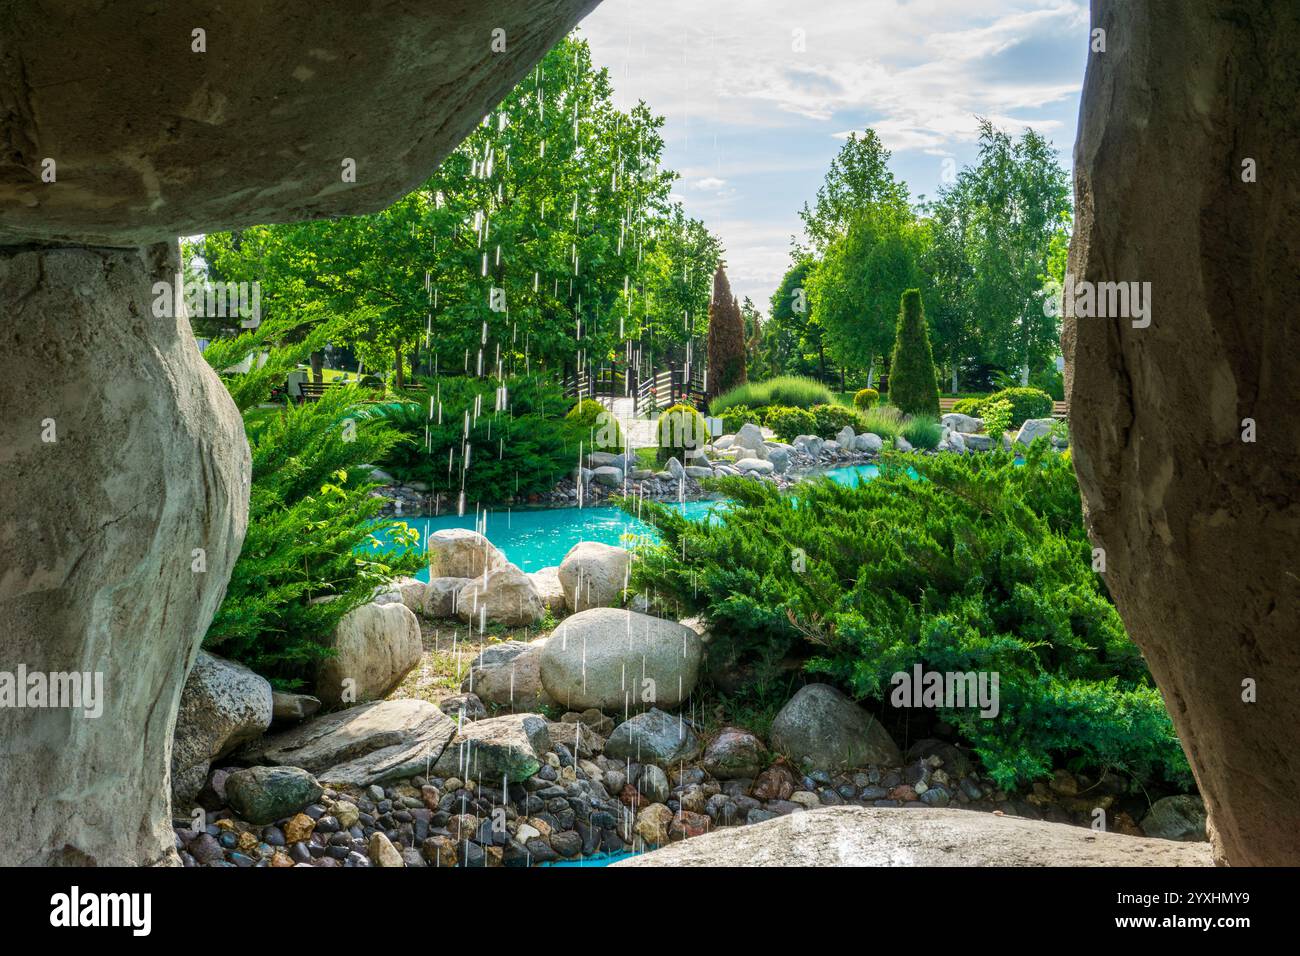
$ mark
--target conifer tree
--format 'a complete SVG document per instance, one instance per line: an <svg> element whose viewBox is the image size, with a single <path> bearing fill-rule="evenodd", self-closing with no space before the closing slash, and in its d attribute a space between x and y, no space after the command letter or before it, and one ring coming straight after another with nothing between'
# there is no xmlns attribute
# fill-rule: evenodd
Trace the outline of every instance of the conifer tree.
<svg viewBox="0 0 1300 956"><path fill-rule="evenodd" d="M708 370L707 398L711 399L746 381L745 342L744 324L740 309L731 291L723 264L719 261L714 278L713 296L710 303L707 350Z"/></svg>
<svg viewBox="0 0 1300 956"><path fill-rule="evenodd" d="M931 346L919 289L909 289L902 296L890 371L889 390L890 403L906 413L937 418L939 414L939 394Z"/></svg>

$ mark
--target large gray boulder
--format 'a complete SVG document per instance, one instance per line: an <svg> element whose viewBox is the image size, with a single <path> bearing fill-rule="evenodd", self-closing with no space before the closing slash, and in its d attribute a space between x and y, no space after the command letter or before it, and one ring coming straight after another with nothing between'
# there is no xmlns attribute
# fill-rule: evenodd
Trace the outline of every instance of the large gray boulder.
<svg viewBox="0 0 1300 956"><path fill-rule="evenodd" d="M650 704L675 709L695 688L703 647L695 631L678 623L630 611L610 608L592 608L566 618L549 638L541 655L540 677L545 690L556 702L570 710L592 708L619 714L640 704Z"/></svg>
<svg viewBox="0 0 1300 956"><path fill-rule="evenodd" d="M182 687L222 596L246 531L250 462L241 419L226 389L201 357L185 317L155 318L153 284L174 281L180 266L175 241L143 249L41 248L25 242L0 247L0 600L0 670L83 675L82 707L0 707L0 820L5 821L5 864L123 866L177 862L170 822L170 750ZM62 191L102 205L103 198L71 184L16 186L14 156L37 156L18 145L0 163L0 219L43 221L44 205ZM18 18L11 4L0 15L0 90L14 79L16 36L27 35L35 52L57 31L50 17ZM9 143L32 143L23 107L4 122ZM71 46L52 59L42 58L40 75L67 75ZM29 94L0 93L4 103L51 102L29 87ZM101 116L85 113L73 124L97 129ZM69 27L67 42L82 45L91 37ZM34 207L15 201L18 192L36 197ZM70 119L63 114L50 120L57 129ZM94 133L95 155L107 155ZM104 88L102 76L86 90Z"/></svg>
<svg viewBox="0 0 1300 956"><path fill-rule="evenodd" d="M510 641L492 645L484 649L473 662L461 686L462 691L475 693L482 701L517 711L534 711L555 703L542 685L540 674L541 654L549 638L539 638L530 642Z"/></svg>
<svg viewBox="0 0 1300 956"><path fill-rule="evenodd" d="M1066 270L1078 297L1117 299L1117 283L1143 291L1143 308L1103 317L1068 308L1061 321L1073 457L1092 543L1106 553L1105 585L1162 692L1209 811L1209 827L1225 863L1272 867L1300 863L1300 807L1293 785L1300 773L1300 665L1300 511L1296 493L1300 464L1300 427L1294 357L1300 353L1300 268L1300 194L1291 168L1300 149L1300 102L1293 77L1300 40L1300 7L1293 3L1166 2L1092 4L1092 28L1106 31L1108 51L1089 55L1074 157L1074 225Z"/></svg>
<svg viewBox="0 0 1300 956"><path fill-rule="evenodd" d="M564 589L559 577L559 566L549 566L528 574L545 609L561 615L566 611L567 605Z"/></svg>
<svg viewBox="0 0 1300 956"><path fill-rule="evenodd" d="M580 542L569 551L559 566L558 577L565 594L566 603L571 611L580 611L595 607L611 607L621 604L622 591L626 585L632 557L626 549L597 542Z"/></svg>
<svg viewBox="0 0 1300 956"><path fill-rule="evenodd" d="M0 167L0 243L11 245L20 239L126 246L259 224L374 212L414 189L596 1L592 0L503 1L489 6L440 0L412 5L401 0L374 0L352 10L301 0L227 6L217 3L163 4L128 1L82 7L76 17L49 17L28 3L0 6L0 102L5 103L8 150ZM57 158L57 184L41 180L43 157ZM206 52L194 51L194 28L204 28ZM344 181L342 162L355 159L355 182ZM70 78L66 65L76 62L80 72Z"/></svg>
<svg viewBox="0 0 1300 956"><path fill-rule="evenodd" d="M426 584L414 578L408 577L400 577L392 580L388 585L377 590L370 603L382 604L391 603L401 603L414 613L420 613L422 609L425 599Z"/></svg>
<svg viewBox="0 0 1300 956"><path fill-rule="evenodd" d="M1076 826L953 809L904 810L839 806L792 813L749 826L720 829L613 865L623 867L761 867L784 866L819 867L1128 867L1210 866L1209 846L1139 838Z"/></svg>
<svg viewBox="0 0 1300 956"><path fill-rule="evenodd" d="M458 595L472 579L464 577L433 577L425 587L420 611L426 618L450 618L456 616Z"/></svg>
<svg viewBox="0 0 1300 956"><path fill-rule="evenodd" d="M316 675L316 696L327 706L385 698L419 662L424 651L419 622L415 615L401 603L385 604L366 604L352 610L342 618L326 643L336 653L319 664Z"/></svg>
<svg viewBox="0 0 1300 956"><path fill-rule="evenodd" d="M504 782L519 783L537 773L551 744L546 720L541 715L526 713L483 719L464 725L445 749L431 771L432 775L480 782L484 787L499 788Z"/></svg>
<svg viewBox="0 0 1300 956"><path fill-rule="evenodd" d="M1049 437L1056 422L1052 417L1043 419L1028 419L1021 426L1014 439L1014 443L1027 446L1040 437Z"/></svg>
<svg viewBox="0 0 1300 956"><path fill-rule="evenodd" d="M1206 811L1203 799L1195 795L1175 795L1156 800L1139 823L1144 834L1149 837L1169 840L1192 841L1202 841L1207 838L1206 823Z"/></svg>
<svg viewBox="0 0 1300 956"><path fill-rule="evenodd" d="M506 563L468 582L456 597L457 615L461 620L477 625L481 621L497 623L512 627L530 626L541 621L545 613L545 607L531 578L514 565Z"/></svg>
<svg viewBox="0 0 1300 956"><path fill-rule="evenodd" d="M804 770L845 770L871 765L899 766L902 758L897 746L875 719L836 688L825 684L810 684L802 687L778 713L771 726L770 738L773 749L790 757L796 766Z"/></svg>
<svg viewBox="0 0 1300 956"><path fill-rule="evenodd" d="M670 767L699 756L699 743L689 724L681 717L653 708L645 712L631 717L616 727L605 743L605 757L616 760L630 760L634 762Z"/></svg>
<svg viewBox="0 0 1300 956"><path fill-rule="evenodd" d="M299 767L314 774L325 785L350 784L360 786L427 773L456 732L456 724L434 705L416 698L373 702L316 718L281 734L265 737L238 752L238 758L245 763Z"/></svg>
<svg viewBox="0 0 1300 956"><path fill-rule="evenodd" d="M974 434L983 431L983 419L955 412L942 415L939 423L955 432L962 434Z"/></svg>
<svg viewBox="0 0 1300 956"><path fill-rule="evenodd" d="M213 760L231 753L241 745L260 736L270 725L273 717L273 693L269 682L244 666L201 651L182 690L172 745L172 796L173 812L184 816L202 788Z"/></svg>
<svg viewBox="0 0 1300 956"><path fill-rule="evenodd" d="M441 529L427 536L426 542L428 554L431 580L442 577L461 578L475 578L508 563L505 557L483 534L467 529Z"/></svg>

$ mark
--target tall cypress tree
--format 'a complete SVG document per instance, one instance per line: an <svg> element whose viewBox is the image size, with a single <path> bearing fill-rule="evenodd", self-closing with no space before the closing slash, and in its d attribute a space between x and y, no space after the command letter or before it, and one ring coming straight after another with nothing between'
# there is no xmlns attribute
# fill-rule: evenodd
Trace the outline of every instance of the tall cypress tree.
<svg viewBox="0 0 1300 956"><path fill-rule="evenodd" d="M919 289L909 289L902 296L890 371L889 390L890 403L907 413L937 418L939 414L939 394L931 346Z"/></svg>
<svg viewBox="0 0 1300 956"><path fill-rule="evenodd" d="M713 296L710 303L707 350L708 370L707 398L711 399L746 381L745 340L743 320L739 306L732 294L723 264L719 261L714 278Z"/></svg>

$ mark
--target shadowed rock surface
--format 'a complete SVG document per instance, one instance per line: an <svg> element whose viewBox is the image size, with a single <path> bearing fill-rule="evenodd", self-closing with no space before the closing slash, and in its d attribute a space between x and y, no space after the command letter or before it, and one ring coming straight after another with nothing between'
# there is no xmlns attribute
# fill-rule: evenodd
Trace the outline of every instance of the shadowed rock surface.
<svg viewBox="0 0 1300 956"><path fill-rule="evenodd" d="M1212 863L1209 846L1094 832L1086 828L962 810L912 810L851 807L835 807L794 813L750 826L716 831L614 864L619 867L686 866L1206 866Z"/></svg>
<svg viewBox="0 0 1300 956"><path fill-rule="evenodd" d="M1076 282L1150 282L1150 326L1136 329L1129 318L1065 318L1063 336L1074 459L1093 542L1106 553L1105 579L1131 636L1143 650L1193 765L1223 860L1235 864L1294 864L1300 860L1300 805L1286 782L1300 777L1300 576L1300 385L1295 374L1300 328L1294 313L1300 293L1300 188L1294 169L1300 145L1299 5L1254 2L1103 4L1093 0L1093 26L1106 29L1107 51L1090 55L1075 156L1076 219L1068 267ZM1243 160L1255 160L1257 182L1243 182ZM1257 703L1242 701L1245 681L1256 683ZM1244 419L1255 421L1256 441L1243 441Z"/></svg>
<svg viewBox="0 0 1300 956"><path fill-rule="evenodd" d="M418 185L581 16L595 5L595 0L514 0L485 4L471 0L382 0L337 6L306 0L234 5L206 0L176 4L136 0L80 6L76 16L54 16L33 0L0 5L0 111L6 135L0 158L0 243L29 239L108 245L140 245L185 235L254 225L377 211ZM42 162L55 160L56 183L42 182ZM206 30L206 53L193 52L195 27ZM355 183L343 182L343 160L355 159ZM504 30L505 51L493 52L494 29Z"/></svg>
<svg viewBox="0 0 1300 956"><path fill-rule="evenodd" d="M226 390L201 357L185 319L158 319L151 314L152 285L180 269L174 242L137 250L0 248L0 541L0 667L48 673L75 672L102 675L103 714L93 718L74 708L0 708L0 815L9 832L0 860L9 864L129 865L173 860L168 781L172 735L182 688L203 634L222 599L247 523L249 457L241 420Z"/></svg>

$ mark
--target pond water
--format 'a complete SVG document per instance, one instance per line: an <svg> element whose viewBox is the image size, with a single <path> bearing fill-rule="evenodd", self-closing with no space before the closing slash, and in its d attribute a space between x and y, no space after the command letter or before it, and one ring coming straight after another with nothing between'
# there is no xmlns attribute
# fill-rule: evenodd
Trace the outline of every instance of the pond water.
<svg viewBox="0 0 1300 956"><path fill-rule="evenodd" d="M550 867L606 867L625 859L638 855L643 851L626 850L615 853L606 853L570 860L561 860L539 865Z"/></svg>
<svg viewBox="0 0 1300 956"><path fill-rule="evenodd" d="M593 541L613 545L627 544L627 538L654 537L654 531L649 525L612 506L537 508L487 511L484 528L484 512L479 513L477 527L475 514L409 518L397 518L420 532L422 543L432 531L454 528L480 530L514 564L527 573L549 566L558 566L571 548L581 541ZM696 520L705 520L713 510L726 507L722 501L694 501L672 505L687 517ZM428 567L418 573L420 580L428 580Z"/></svg>

